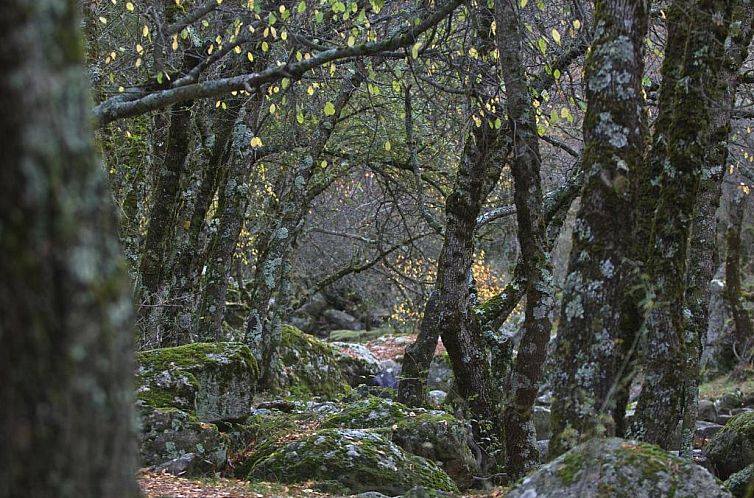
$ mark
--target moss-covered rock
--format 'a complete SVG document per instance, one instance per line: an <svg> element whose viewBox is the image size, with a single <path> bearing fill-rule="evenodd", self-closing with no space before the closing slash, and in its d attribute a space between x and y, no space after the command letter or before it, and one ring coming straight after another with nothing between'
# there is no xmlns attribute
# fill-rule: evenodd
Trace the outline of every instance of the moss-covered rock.
<svg viewBox="0 0 754 498"><path fill-rule="evenodd" d="M368 383L380 370L380 362L364 345L345 342L334 342L330 344L336 349L336 360L348 384L353 387Z"/></svg>
<svg viewBox="0 0 754 498"><path fill-rule="evenodd" d="M196 343L182 346L145 351L137 355L137 398L149 405L158 408L175 408L193 413L200 421L213 422L242 417L249 414L259 375L257 363L248 347L239 343Z"/></svg>
<svg viewBox="0 0 754 498"><path fill-rule="evenodd" d="M208 461L218 469L224 467L226 462L229 442L227 436L221 433L215 425L201 422L192 414L173 408L154 408L147 405L141 404L140 456L144 465L149 466L158 465L184 456L193 453Z"/></svg>
<svg viewBox="0 0 754 498"><path fill-rule="evenodd" d="M445 472L462 488L471 486L474 475L479 471L478 464L469 445L472 439L470 427L446 412L435 410L430 411L419 409L413 410L398 402L373 396L368 396L363 399L355 401L345 406L341 412L325 419L322 426L331 428L380 429L391 441L410 453L440 464Z"/></svg>
<svg viewBox="0 0 754 498"><path fill-rule="evenodd" d="M506 498L546 497L551 498L715 498L731 497L729 493L721 488L713 476L705 469L692 463L669 454L657 446L614 438L592 440L574 448L530 475L506 495Z"/></svg>
<svg viewBox="0 0 754 498"><path fill-rule="evenodd" d="M396 445L376 432L350 429L323 429L309 436L278 449L256 462L250 471L249 478L293 483L307 481L336 481L351 493L374 491L394 495L403 493L417 485L447 491L456 491L456 486L447 474L434 464L422 458L408 454Z"/></svg>
<svg viewBox="0 0 754 498"><path fill-rule="evenodd" d="M707 442L703 449L705 455L718 477L724 480L733 474L743 469L750 464L754 463L754 412L746 412L735 416Z"/></svg>
<svg viewBox="0 0 754 498"><path fill-rule="evenodd" d="M348 391L349 387L338 364L336 350L328 344L309 335L290 325L283 325L279 352L280 364L276 367L278 379L276 383L283 389L295 395L321 395L329 397L335 397Z"/></svg>
<svg viewBox="0 0 754 498"><path fill-rule="evenodd" d="M743 469L733 474L725 481L724 486L737 498L741 498L754 496L754 464L751 464Z"/></svg>
<svg viewBox="0 0 754 498"><path fill-rule="evenodd" d="M362 343L393 333L393 331L389 329L379 328L380 329L364 330L349 330L343 329L330 331L329 340L334 341L357 343Z"/></svg>

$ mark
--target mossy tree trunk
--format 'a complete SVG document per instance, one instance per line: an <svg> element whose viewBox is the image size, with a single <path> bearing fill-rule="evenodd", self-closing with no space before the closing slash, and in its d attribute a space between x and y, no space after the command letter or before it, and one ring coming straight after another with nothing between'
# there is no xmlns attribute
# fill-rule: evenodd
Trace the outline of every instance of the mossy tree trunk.
<svg viewBox="0 0 754 498"><path fill-rule="evenodd" d="M524 25L520 21L516 0L496 0L497 45L500 56L500 69L506 90L508 117L513 134L512 172L515 184L514 192L517 220L517 235L522 256L523 270L526 280L525 294L526 300L523 334L507 385L508 389L504 412L508 477L512 479L518 478L540 461L532 421L533 406L537 395L552 325L549 315L554 305L552 294L552 274L547 251L548 244L540 174L541 157L535 119L535 112L522 58L523 37L521 31Z"/></svg>
<svg viewBox="0 0 754 498"><path fill-rule="evenodd" d="M667 29L683 29L688 33L680 52L666 52L665 57L683 61L679 81L676 85L672 104L670 126L667 131L667 148L647 265L650 280L652 301L643 326L643 361L645 369L645 380L630 431L632 436L667 448L682 411L684 391L692 376L691 367L695 340L689 332L684 314L686 289L688 247L701 179L704 172L706 153L710 145L713 129L713 109L709 99L718 94L720 68L729 25L731 1L677 1L671 11Z"/></svg>
<svg viewBox="0 0 754 498"><path fill-rule="evenodd" d="M750 190L751 186L742 183L740 189L733 193L729 215L729 224L725 234L727 246L727 252L725 264L725 298L733 321L732 348L737 354L739 361L739 366L750 366L754 357L751 352L754 347L754 325L748 311L743 305L741 276L742 242L741 233L744 222L744 215L747 201L744 189Z"/></svg>
<svg viewBox="0 0 754 498"><path fill-rule="evenodd" d="M621 311L627 278L627 269L624 263L631 240L631 225L622 218L631 211L631 174L640 167L644 154L642 78L643 73L644 41L648 18L647 3L640 0L623 2L597 1L594 14L595 36L585 67L586 94L588 105L584 121L584 150L583 157L585 176L580 209L576 219L568 275L564 291L556 353L557 372L554 378L553 425L554 436L550 445L550 455L558 455L581 440L611 429L610 412L615 401L614 390L621 377L621 361L619 352Z"/></svg>
<svg viewBox="0 0 754 498"><path fill-rule="evenodd" d="M90 124L90 108L78 3L72 0L7 0L0 4L0 128L4 146L0 161L0 392L0 497L24 496L74 498L137 497L132 381L131 301L117 237L115 215L104 172L96 154ZM35 49L21 55L18 50L32 42Z"/></svg>

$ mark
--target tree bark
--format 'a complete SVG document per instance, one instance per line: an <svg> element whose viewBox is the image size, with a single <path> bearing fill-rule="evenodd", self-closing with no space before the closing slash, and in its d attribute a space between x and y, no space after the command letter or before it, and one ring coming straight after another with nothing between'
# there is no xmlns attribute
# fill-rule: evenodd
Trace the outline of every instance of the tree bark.
<svg viewBox="0 0 754 498"><path fill-rule="evenodd" d="M647 28L648 11L646 1L635 0L624 2L597 1L594 12L595 38L585 65L586 94L588 105L584 121L584 161L585 177L580 209L575 222L574 238L562 303L556 358L559 369L554 378L553 425L554 436L550 445L550 455L556 456L584 439L613 430L610 414L615 403L614 387L622 375L619 353L621 309L626 288L627 270L624 262L631 239L631 225L621 218L631 211L631 176L642 164L644 148L641 80L643 75L644 39Z"/></svg>
<svg viewBox="0 0 754 498"><path fill-rule="evenodd" d="M0 161L0 401L0 498L31 497L95 498L110 496L137 497L132 381L131 306L125 270L118 245L116 222L107 183L93 143L89 112L88 81L83 68L84 52L80 35L79 4L72 0L37 1L9 0L0 3L0 131L4 140ZM19 57L18 48L32 44L35 48Z"/></svg>
<svg viewBox="0 0 754 498"><path fill-rule="evenodd" d="M684 315L689 237L705 163L705 153L711 145L713 112L710 100L718 96L719 77L730 18L731 1L676 1L669 14L668 29L686 29L688 34L682 52L667 52L664 57L683 61L681 79L685 83L676 85L673 101L671 125L667 132L667 152L654 222L648 263L653 299L644 322L643 360L645 368L645 380L630 431L632 437L667 447L681 415L685 387L693 375L690 368L694 340L688 332Z"/></svg>
<svg viewBox="0 0 754 498"><path fill-rule="evenodd" d="M500 55L500 69L506 90L508 116L513 135L512 171L515 183L514 192L518 228L517 235L522 256L523 270L526 280L525 294L526 300L524 330L508 383L509 392L504 407L504 415L508 477L515 480L540 461L534 435L532 417L533 407L538 391L552 326L550 313L554 305L552 295L552 274L547 251L548 245L540 173L541 158L533 105L521 52L523 40L516 2L511 0L496 0L497 45Z"/></svg>

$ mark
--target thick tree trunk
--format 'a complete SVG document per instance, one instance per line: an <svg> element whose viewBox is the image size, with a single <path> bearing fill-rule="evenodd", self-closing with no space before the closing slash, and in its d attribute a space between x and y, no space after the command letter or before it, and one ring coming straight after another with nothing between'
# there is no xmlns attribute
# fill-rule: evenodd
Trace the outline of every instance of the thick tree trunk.
<svg viewBox="0 0 754 498"><path fill-rule="evenodd" d="M517 14L517 2L513 0L496 0L497 45L500 55L500 68L506 90L508 116L513 134L512 172L515 184L514 196L518 227L517 234L522 256L523 270L527 282L525 292L526 300L524 330L508 383L509 391L504 413L508 478L517 479L540 460L533 429L532 413L538 390L552 326L549 316L554 304L551 292L552 274L547 253L548 244L540 175L541 159L535 119L535 113L520 51L523 45L522 24Z"/></svg>
<svg viewBox="0 0 754 498"><path fill-rule="evenodd" d="M615 402L615 387L622 375L619 351L621 311L628 273L624 262L631 239L631 225L621 218L631 212L630 175L641 166L644 148L641 85L643 70L644 42L648 16L646 1L635 0L624 2L597 1L595 8L595 37L585 67L586 93L588 105L584 122L584 161L585 177L580 209L576 219L568 275L564 292L556 354L559 370L554 378L553 425L554 436L550 445L550 455L558 455L582 440L613 429L610 415Z"/></svg>
<svg viewBox="0 0 754 498"><path fill-rule="evenodd" d="M61 0L37 1L7 0L0 3L0 131L3 141L0 163L0 387L0 497L58 497L69 498L134 497L140 495L135 480L136 467L132 389L131 301L117 238L116 221L104 174L95 153L89 121L88 83L83 67L84 56L77 2ZM20 56L19 49L32 43L35 48Z"/></svg>
<svg viewBox="0 0 754 498"><path fill-rule="evenodd" d="M681 415L685 387L692 378L691 369L694 339L688 331L684 313L686 288L688 246L700 183L705 165L705 154L710 146L713 129L711 100L719 96L719 67L722 61L729 23L731 1L677 1L669 14L668 29L689 29L682 53L666 52L665 57L683 61L681 77L685 85L675 85L671 124L667 132L667 150L648 260L648 270L651 280L653 301L644 323L643 355L645 368L645 380L631 428L631 436L667 447Z"/></svg>

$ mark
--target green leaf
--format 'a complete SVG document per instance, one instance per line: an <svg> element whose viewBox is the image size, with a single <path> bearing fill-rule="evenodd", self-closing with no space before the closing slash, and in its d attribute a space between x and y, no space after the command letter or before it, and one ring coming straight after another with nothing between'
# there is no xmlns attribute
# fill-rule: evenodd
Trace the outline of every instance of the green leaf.
<svg viewBox="0 0 754 498"><path fill-rule="evenodd" d="M546 54L547 48L547 41L542 37L540 37L537 42L538 47L540 51L543 55Z"/></svg>
<svg viewBox="0 0 754 498"><path fill-rule="evenodd" d="M306 4L305 0L301 0L298 4L297 7L297 11L299 14L305 12L307 7Z"/></svg>
<svg viewBox="0 0 754 498"><path fill-rule="evenodd" d="M327 116L332 116L336 113L335 107L333 103L329 101L327 101L324 106L324 114Z"/></svg>

